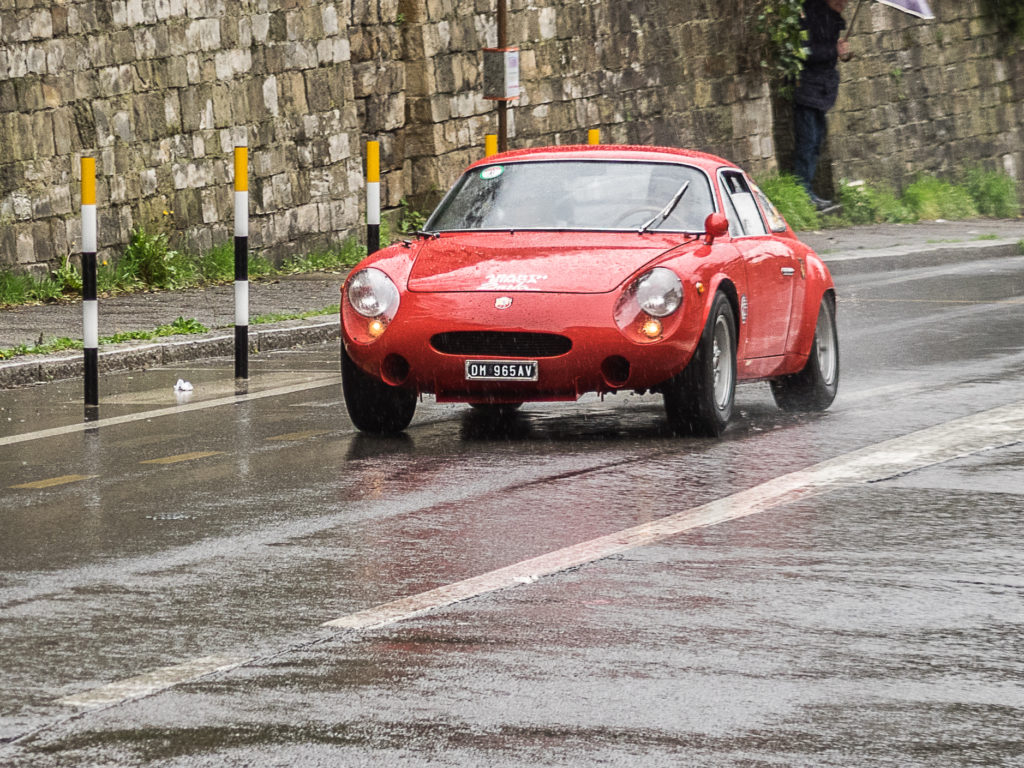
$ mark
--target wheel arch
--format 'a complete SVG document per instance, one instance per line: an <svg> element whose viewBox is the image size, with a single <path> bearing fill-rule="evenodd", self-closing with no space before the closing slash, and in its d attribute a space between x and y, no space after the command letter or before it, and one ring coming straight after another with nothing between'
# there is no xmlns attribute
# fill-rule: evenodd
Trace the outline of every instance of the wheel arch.
<svg viewBox="0 0 1024 768"><path fill-rule="evenodd" d="M793 356L793 360L797 367L801 367L810 353L815 331L819 309L822 301L828 297L835 313L837 302L836 291L833 283L826 273L818 279L809 279L804 298L804 303L800 313L800 324L794 337L787 345L787 353Z"/></svg>
<svg viewBox="0 0 1024 768"><path fill-rule="evenodd" d="M713 303L714 297L717 292L723 292L732 307L737 341L737 348L741 349L742 339L742 329L741 304L738 290L731 279L724 275L719 277L713 285L713 289L708 291L702 318L703 325L706 326Z"/></svg>

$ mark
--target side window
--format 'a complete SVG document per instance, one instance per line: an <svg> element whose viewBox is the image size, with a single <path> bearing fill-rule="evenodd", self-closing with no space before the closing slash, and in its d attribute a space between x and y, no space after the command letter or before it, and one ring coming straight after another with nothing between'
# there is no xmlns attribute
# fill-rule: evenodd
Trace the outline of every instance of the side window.
<svg viewBox="0 0 1024 768"><path fill-rule="evenodd" d="M740 217L733 202L731 195L724 193L724 212L729 223L729 235L734 238L742 236L744 234Z"/></svg>
<svg viewBox="0 0 1024 768"><path fill-rule="evenodd" d="M755 185L752 185L753 191L760 202L762 208L768 220L771 231L775 233L782 233L786 231L788 227L787 223L774 205L761 189Z"/></svg>
<svg viewBox="0 0 1024 768"><path fill-rule="evenodd" d="M731 216L734 211L743 236L767 235L767 229L762 219L755 200L754 195L742 174L734 171L726 171L721 173L723 192L728 201L727 214L730 218L730 230L733 230Z"/></svg>

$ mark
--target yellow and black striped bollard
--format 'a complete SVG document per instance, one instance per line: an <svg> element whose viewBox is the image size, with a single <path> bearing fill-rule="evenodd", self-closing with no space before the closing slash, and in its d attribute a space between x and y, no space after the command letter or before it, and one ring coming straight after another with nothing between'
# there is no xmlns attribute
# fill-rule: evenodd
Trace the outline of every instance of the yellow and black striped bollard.
<svg viewBox="0 0 1024 768"><path fill-rule="evenodd" d="M235 309L235 378L248 378L248 335L249 313L248 248L249 224L248 219L248 153L246 144L234 147L234 223Z"/></svg>
<svg viewBox="0 0 1024 768"><path fill-rule="evenodd" d="M87 421L97 420L99 399L98 384L98 338L97 261L97 223L96 200L95 157L81 157L81 254L83 313L84 385L85 417Z"/></svg>
<svg viewBox="0 0 1024 768"><path fill-rule="evenodd" d="M366 182L367 198L366 202L367 214L367 253L371 254L380 249L380 221L381 213L380 190L380 141L367 141L366 170Z"/></svg>

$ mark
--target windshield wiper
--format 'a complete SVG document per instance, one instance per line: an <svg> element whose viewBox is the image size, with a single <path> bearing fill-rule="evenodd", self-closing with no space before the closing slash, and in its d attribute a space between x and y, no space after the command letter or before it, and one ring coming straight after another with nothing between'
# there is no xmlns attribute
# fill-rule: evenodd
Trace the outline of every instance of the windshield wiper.
<svg viewBox="0 0 1024 768"><path fill-rule="evenodd" d="M660 225L671 215L687 190L690 184L689 180L682 184L682 185L666 206L653 217L642 225L638 230L638 234L643 234L656 222Z"/></svg>
<svg viewBox="0 0 1024 768"><path fill-rule="evenodd" d="M435 239L440 237L440 231L417 230L415 234L420 237L427 238L425 239L435 238Z"/></svg>

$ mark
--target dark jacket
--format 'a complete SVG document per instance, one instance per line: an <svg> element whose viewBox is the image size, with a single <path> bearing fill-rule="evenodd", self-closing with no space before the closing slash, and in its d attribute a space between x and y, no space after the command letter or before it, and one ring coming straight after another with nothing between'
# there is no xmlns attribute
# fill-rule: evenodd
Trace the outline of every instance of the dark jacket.
<svg viewBox="0 0 1024 768"><path fill-rule="evenodd" d="M794 101L799 105L827 111L834 105L838 93L839 75L836 65L838 57L837 44L841 33L847 26L841 14L830 8L825 0L805 0L803 24L808 34L807 45L808 53L794 93Z"/></svg>

